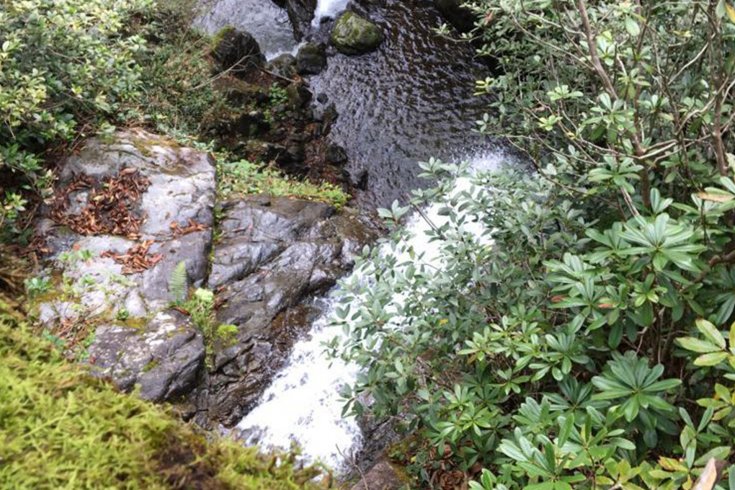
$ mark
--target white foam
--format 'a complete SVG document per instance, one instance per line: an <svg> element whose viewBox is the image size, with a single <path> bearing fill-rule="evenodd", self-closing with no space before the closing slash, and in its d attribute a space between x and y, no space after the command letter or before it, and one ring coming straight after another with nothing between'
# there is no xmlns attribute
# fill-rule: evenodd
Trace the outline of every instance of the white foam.
<svg viewBox="0 0 735 490"><path fill-rule="evenodd" d="M314 18L311 24L315 27L318 27L323 18L334 18L346 8L350 0L318 0Z"/></svg>
<svg viewBox="0 0 735 490"><path fill-rule="evenodd" d="M303 46L307 44L306 41L303 41L289 49L285 49L278 51L267 52L263 54L265 55L267 61L271 61L276 58L282 55L287 54L295 57L298 53L298 52Z"/></svg>
<svg viewBox="0 0 735 490"><path fill-rule="evenodd" d="M324 315L314 324L309 338L296 344L289 358L287 366L279 372L264 394L261 403L238 424L239 429L250 433L247 442L269 448L288 450L293 442L303 448L305 460L309 462L321 462L333 468L340 468L344 462L344 456L351 455L361 442L361 433L355 419L341 417L343 403L339 394L340 387L355 381L358 367L337 360L331 361L324 352L324 343L332 339L337 333L327 325L328 315ZM330 303L328 313L333 312Z"/></svg>

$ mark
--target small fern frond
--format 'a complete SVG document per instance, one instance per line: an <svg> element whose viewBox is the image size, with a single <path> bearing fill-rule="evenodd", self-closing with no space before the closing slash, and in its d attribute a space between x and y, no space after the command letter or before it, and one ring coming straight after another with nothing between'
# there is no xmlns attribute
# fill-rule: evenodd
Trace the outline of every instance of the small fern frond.
<svg viewBox="0 0 735 490"><path fill-rule="evenodd" d="M169 292L175 304L180 304L187 300L188 292L188 279L186 265L186 261L180 261L173 271L169 281Z"/></svg>

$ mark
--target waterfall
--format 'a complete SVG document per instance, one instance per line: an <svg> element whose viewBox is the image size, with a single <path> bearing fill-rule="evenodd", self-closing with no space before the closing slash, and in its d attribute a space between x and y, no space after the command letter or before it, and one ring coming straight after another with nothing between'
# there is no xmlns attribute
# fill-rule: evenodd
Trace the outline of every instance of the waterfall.
<svg viewBox="0 0 735 490"><path fill-rule="evenodd" d="M324 352L324 344L337 334L327 325L332 311L333 300L328 297L325 312L314 324L308 338L296 343L285 367L276 376L262 397L258 406L242 419L238 426L247 436L247 444L258 444L266 448L288 450L294 441L302 447L305 460L309 462L319 461L335 468L340 468L343 463L343 455L351 454L358 448L361 441L361 432L354 417L341 418L342 406L339 391L343 385L354 382L358 367L335 360L330 360Z"/></svg>
<svg viewBox="0 0 735 490"><path fill-rule="evenodd" d="M354 417L342 417L343 402L339 394L340 388L355 381L359 367L326 357L323 344L342 333L329 325L338 290L333 290L327 298L325 312L314 324L308 338L298 342L294 347L286 366L276 376L262 397L258 406L242 419L238 426L246 436L246 443L258 444L265 448L288 450L296 442L303 450L303 459L307 462L321 462L337 470L345 469L345 458L358 450L362 442L360 429ZM438 246L425 238L430 226L425 218L415 215L407 223L408 236L398 247L399 251L412 248L422 260L436 266L441 264ZM475 170L494 170L506 157L500 152L488 152L471 159L471 168ZM436 226L441 226L445 218L438 213L445 203L438 203L425 208L423 215ZM455 193L470 188L470 179L462 178L455 183ZM481 230L466 229L478 237Z"/></svg>
<svg viewBox="0 0 735 490"><path fill-rule="evenodd" d="M333 18L347 7L349 0L318 0L312 25L317 28L323 18Z"/></svg>

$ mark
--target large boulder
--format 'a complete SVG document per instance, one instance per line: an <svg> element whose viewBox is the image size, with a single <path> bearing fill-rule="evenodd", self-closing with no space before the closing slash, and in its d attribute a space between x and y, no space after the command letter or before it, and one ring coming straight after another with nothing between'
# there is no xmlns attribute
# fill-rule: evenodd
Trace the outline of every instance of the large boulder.
<svg viewBox="0 0 735 490"><path fill-rule="evenodd" d="M353 12L347 11L340 16L336 21L333 26L330 39L333 45L342 53L351 55L367 53L378 48L384 39L384 35L381 29L375 24Z"/></svg>
<svg viewBox="0 0 735 490"><path fill-rule="evenodd" d="M242 77L263 66L266 61L255 38L249 33L235 29L234 27L229 26L220 30L216 35L213 42L212 55L217 62L220 71L228 71L234 75Z"/></svg>
<svg viewBox="0 0 735 490"><path fill-rule="evenodd" d="M204 357L202 337L187 318L175 312L165 312L175 297L169 286L173 273L182 263L188 285L201 286L206 281L214 220L215 182L214 162L208 154L140 130L131 130L89 140L79 153L62 162L53 200L44 207L36 226L37 234L45 240L47 275L56 279L55 294L39 299L38 317L48 330L67 341L67 346L78 346L89 342L88 359L96 374L111 377L122 390L140 384L142 396L156 402L185 394L192 389Z"/></svg>
<svg viewBox="0 0 735 490"><path fill-rule="evenodd" d="M174 299L168 288L170 277L179 263L184 263L190 285L198 286L204 283L208 270L208 256L211 249L215 194L215 168L213 159L205 152L181 146L174 141L139 130L131 130L89 140L80 152L62 163L53 201L45 206L36 225L36 234L44 239L50 268L56 270L55 277L62 277L70 293L41 303L42 320L49 326L64 320L52 312L64 309L64 303L73 302L75 312L89 321L115 316L135 318L148 317L164 308Z"/></svg>
<svg viewBox="0 0 735 490"><path fill-rule="evenodd" d="M476 15L468 8L463 6L466 0L434 0L435 6L447 21L461 33L469 32L475 27Z"/></svg>
<svg viewBox="0 0 735 490"><path fill-rule="evenodd" d="M309 304L309 299L327 290L352 267L354 259L364 245L375 238L375 230L360 217L347 211L336 213L334 208L322 203L265 196L257 196L223 204L223 218L220 224L221 239L215 248L208 286L217 291L221 306L218 311L218 321L238 326L237 342L215 353L213 369L198 401L196 413L208 417L200 423L220 423L230 426L238 422L256 403L272 377L283 364L295 339L307 329L320 310Z"/></svg>

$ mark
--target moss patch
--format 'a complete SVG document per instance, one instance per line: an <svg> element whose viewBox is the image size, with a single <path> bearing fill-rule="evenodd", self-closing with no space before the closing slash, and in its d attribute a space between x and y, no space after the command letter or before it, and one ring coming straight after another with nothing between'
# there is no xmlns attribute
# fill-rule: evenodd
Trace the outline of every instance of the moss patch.
<svg viewBox="0 0 735 490"><path fill-rule="evenodd" d="M0 318L0 352L3 362L0 366L0 488L107 488L142 489L191 488L302 489L314 472L296 470L289 464L276 465L274 457L263 457L255 450L222 440L207 442L203 435L193 428L178 421L170 410L144 402L136 397L120 394L108 384L90 377L78 365L67 363L51 345L35 337L27 328L4 313Z"/></svg>
<svg viewBox="0 0 735 490"><path fill-rule="evenodd" d="M232 162L219 158L217 166L218 176L218 191L220 198L225 199L241 195L256 194L269 194L275 196L291 197L328 203L339 209L345 205L350 198L341 188L329 183L316 184L306 181L302 181L287 177L274 170L243 160Z"/></svg>

